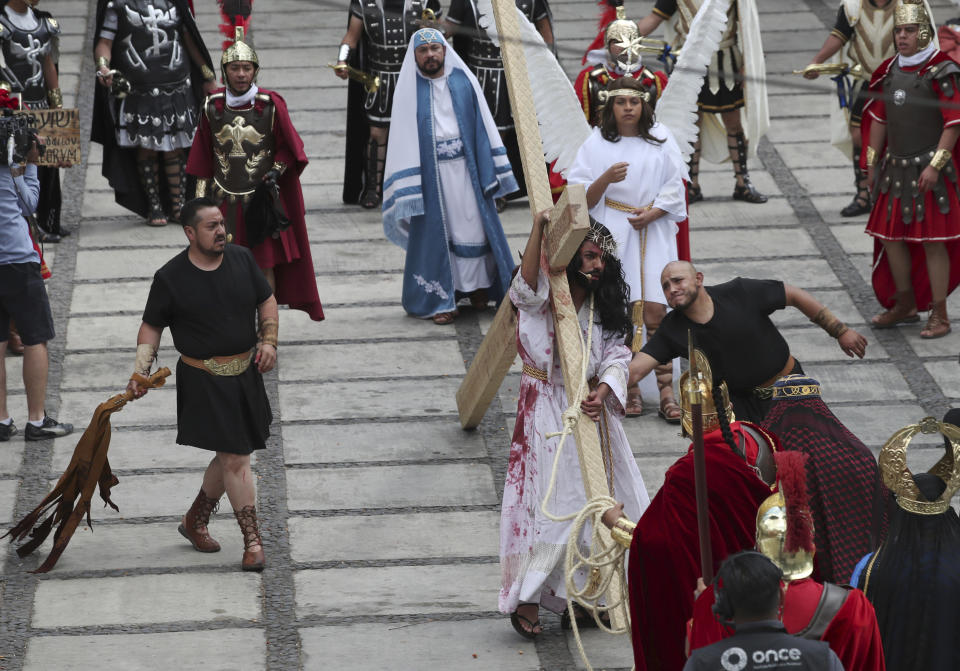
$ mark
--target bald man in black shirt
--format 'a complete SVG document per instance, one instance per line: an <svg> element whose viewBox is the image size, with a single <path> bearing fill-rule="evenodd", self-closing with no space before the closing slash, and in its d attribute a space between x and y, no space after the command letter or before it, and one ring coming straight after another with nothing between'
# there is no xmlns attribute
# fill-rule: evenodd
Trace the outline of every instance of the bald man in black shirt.
<svg viewBox="0 0 960 671"><path fill-rule="evenodd" d="M715 383L726 380L737 419L760 423L768 410L773 383L784 375L803 372L801 366L790 353L788 344L769 318L771 313L789 306L795 307L837 340L842 350L849 356L864 357L868 340L846 326L807 291L779 281L738 278L722 284L704 287L702 274L688 261L675 261L667 264L661 275L661 283L671 311L664 319L656 333L630 363L630 384L647 375L657 365L688 354L688 330L693 332L695 345L705 353L710 361Z"/></svg>

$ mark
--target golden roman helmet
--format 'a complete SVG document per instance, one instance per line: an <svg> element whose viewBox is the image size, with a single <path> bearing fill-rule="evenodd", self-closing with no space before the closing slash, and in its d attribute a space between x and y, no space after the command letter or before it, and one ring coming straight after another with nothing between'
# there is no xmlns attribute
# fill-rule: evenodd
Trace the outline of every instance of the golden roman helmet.
<svg viewBox="0 0 960 671"><path fill-rule="evenodd" d="M690 371L683 373L680 378L681 406L682 413L681 422L685 435L692 436L692 410L693 400L698 390L700 395L702 410L704 434L717 429L720 425L716 407L716 402L713 396L713 383L711 369L706 355L699 349L693 349L693 355L696 359L695 366L690 367L697 372L700 379L698 384L697 380L691 378ZM720 384L721 400L725 409L728 422L734 422L735 418L726 383Z"/></svg>
<svg viewBox="0 0 960 671"><path fill-rule="evenodd" d="M638 47L642 39L636 22L626 18L626 13L621 0L619 0L616 9L616 19L607 25L604 34L604 43L608 59L612 63L617 63L627 72L631 73L637 70L641 64ZM615 56L611 50L612 44L622 48L621 52Z"/></svg>
<svg viewBox="0 0 960 671"><path fill-rule="evenodd" d="M756 549L766 556L782 570L785 582L810 577L814 567L813 560L815 552L812 517L807 496L805 463L809 455L796 451L782 451L775 454L778 480L778 492L765 499L759 506L756 519Z"/></svg>
<svg viewBox="0 0 960 671"><path fill-rule="evenodd" d="M960 428L951 424L939 422L933 417L926 417L917 423L898 430L883 447L878 458L878 463L884 483L896 497L897 504L904 510L911 513L923 515L936 515L945 512L950 506L951 497L960 489ZM939 433L945 437L945 454L928 472L942 479L946 484L945 490L936 501L930 502L920 493L906 460L906 450L911 440L917 433L930 434Z"/></svg>
<svg viewBox="0 0 960 671"><path fill-rule="evenodd" d="M900 4L894 9L894 26L913 25L918 25L918 49L924 49L932 42L934 35L933 22L927 11L924 0L901 0Z"/></svg>
<svg viewBox="0 0 960 671"><path fill-rule="evenodd" d="M259 69L259 61L256 51L248 44L244 41L245 37L244 28L238 25L235 29L235 38L233 44L223 51L221 62L221 72L226 82L225 69L227 64L240 61L250 62L253 64L255 72L254 81L256 80L256 74Z"/></svg>

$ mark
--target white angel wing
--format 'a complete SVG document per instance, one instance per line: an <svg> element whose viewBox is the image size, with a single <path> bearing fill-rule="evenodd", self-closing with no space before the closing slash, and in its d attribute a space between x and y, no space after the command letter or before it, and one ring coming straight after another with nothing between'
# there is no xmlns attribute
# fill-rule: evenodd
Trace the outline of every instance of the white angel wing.
<svg viewBox="0 0 960 671"><path fill-rule="evenodd" d="M533 100L540 128L541 139L545 158L548 163L556 160L555 170L564 174L572 166L580 146L589 136L591 131L570 80L551 51L544 42L541 35L523 13L518 8L517 13L520 26ZM498 35L493 17L491 0L477 0L481 25L494 42L498 44Z"/></svg>
<svg viewBox="0 0 960 671"><path fill-rule="evenodd" d="M688 160L699 132L697 124L697 99L702 88L705 74L713 56L719 47L719 43L727 24L727 13L731 0L704 0L693 21L675 66L656 108L657 120L669 129L679 145L684 163Z"/></svg>

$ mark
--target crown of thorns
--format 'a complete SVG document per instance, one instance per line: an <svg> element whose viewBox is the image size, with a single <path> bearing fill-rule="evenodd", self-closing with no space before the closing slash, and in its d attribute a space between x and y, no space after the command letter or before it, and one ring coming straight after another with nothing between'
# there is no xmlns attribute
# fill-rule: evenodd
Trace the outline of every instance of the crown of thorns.
<svg viewBox="0 0 960 671"><path fill-rule="evenodd" d="M590 224L590 229L585 239L598 246L604 254L617 255L617 245L613 236L607 228L595 220L591 219Z"/></svg>

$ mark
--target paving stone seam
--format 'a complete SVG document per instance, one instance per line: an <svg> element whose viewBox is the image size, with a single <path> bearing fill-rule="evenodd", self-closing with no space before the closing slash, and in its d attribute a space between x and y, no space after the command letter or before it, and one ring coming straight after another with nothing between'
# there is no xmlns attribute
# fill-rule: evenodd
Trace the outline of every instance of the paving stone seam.
<svg viewBox="0 0 960 671"><path fill-rule="evenodd" d="M489 465L490 459L486 457L468 457L449 457L427 458L397 459L377 461L343 461L337 462L287 463L286 468L293 471L302 470L342 470L364 468L383 467L406 466L457 465L468 463L473 464Z"/></svg>
<svg viewBox="0 0 960 671"><path fill-rule="evenodd" d="M172 633L199 631L214 631L224 629L262 629L263 623L240 618L225 618L221 616L214 620L201 620L195 621L187 620L174 622L115 624L102 624L86 626L76 626L32 628L30 632L30 637L120 635L137 634ZM285 667L290 669L299 667Z"/></svg>
<svg viewBox="0 0 960 671"><path fill-rule="evenodd" d="M500 503L490 504L466 504L429 506L425 505L414 506L375 507L328 509L306 509L290 508L289 517L295 517L314 518L344 516L362 517L395 514L407 514L457 512L500 512Z"/></svg>
<svg viewBox="0 0 960 671"><path fill-rule="evenodd" d="M48 343L49 363L47 382L47 407L52 415L65 421L86 422L86 417L67 418L59 416L61 398L59 388L62 378L66 326L68 322L79 232L71 223L79 220L86 174L82 166L61 171L63 200L60 219L74 234L65 238L58 244L53 265L53 276L46 283L52 313L58 336ZM3 571L0 617L0 648L4 653L4 663L6 671L18 671L22 669L32 615L37 579L26 571L40 564L37 553L23 562L18 558L12 545L5 543L7 548ZM12 519L19 520L33 509L49 491L49 475L53 452L53 440L25 443L18 473L19 485ZM80 88L78 80L75 101L80 110L91 110L93 89L89 87ZM90 8L95 2L88 0L84 44L91 43L93 29ZM81 50L81 72L92 72L92 55ZM81 114L81 137L89 137L91 122L89 115Z"/></svg>
<svg viewBox="0 0 960 671"><path fill-rule="evenodd" d="M293 564L296 570L332 570L367 569L401 567L445 566L454 564L459 565L490 565L499 563L499 556L480 556L458 555L453 554L439 557L418 557L360 560L336 559L332 560L301 562L294 561Z"/></svg>

